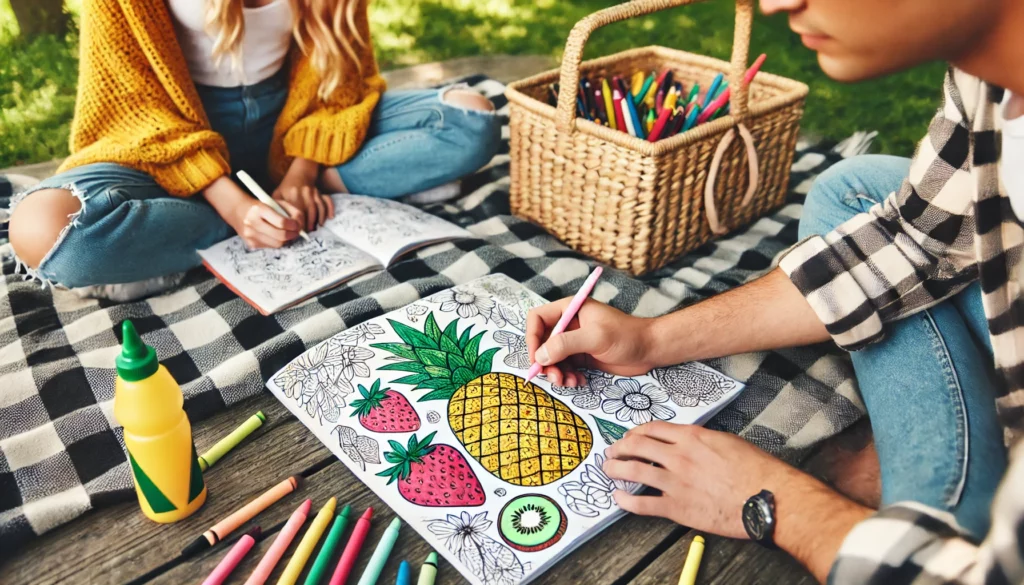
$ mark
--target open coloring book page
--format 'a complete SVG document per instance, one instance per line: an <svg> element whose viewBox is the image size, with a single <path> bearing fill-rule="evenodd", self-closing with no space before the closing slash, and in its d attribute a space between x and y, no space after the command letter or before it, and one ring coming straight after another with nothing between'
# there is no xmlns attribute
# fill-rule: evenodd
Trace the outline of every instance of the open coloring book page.
<svg viewBox="0 0 1024 585"><path fill-rule="evenodd" d="M308 350L271 378L267 386L340 460L471 582L480 585L525 584L622 515L610 496L616 487L637 492L642 486L613 481L602 472L605 450L630 428L653 420L701 424L729 403L744 388L740 383L696 362L657 370L645 376L622 377L589 370L587 386L576 388L553 387L541 377L528 384L524 378L530 365L524 338L527 311L545 301L504 275L492 275L441 292L406 307L348 329Z"/></svg>
<svg viewBox="0 0 1024 585"><path fill-rule="evenodd" d="M265 314L269 314L328 287L340 281L381 267L373 257L340 239L329 231L322 229L311 232L309 241L300 238L281 248L249 249L239 237L230 238L200 252L207 266L225 283Z"/></svg>
<svg viewBox="0 0 1024 585"><path fill-rule="evenodd" d="M440 241L471 237L470 233L448 222L414 207L391 200L357 195L334 195L335 217L324 224L324 229L330 229L346 241L374 256L384 266L390 265L397 257L414 249Z"/></svg>

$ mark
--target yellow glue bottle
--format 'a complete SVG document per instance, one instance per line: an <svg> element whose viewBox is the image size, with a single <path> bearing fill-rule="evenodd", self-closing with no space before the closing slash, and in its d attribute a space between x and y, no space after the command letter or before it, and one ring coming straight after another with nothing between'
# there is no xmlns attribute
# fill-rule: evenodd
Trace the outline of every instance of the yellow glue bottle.
<svg viewBox="0 0 1024 585"><path fill-rule="evenodd" d="M158 362L154 349L144 344L130 321L124 320L123 325L122 353L116 358L117 378L115 386L114 415L123 428L136 490L143 513L158 523L170 523L186 518L204 504L207 493L192 440L190 423L183 409L183 395L179 386L165 367Z"/></svg>

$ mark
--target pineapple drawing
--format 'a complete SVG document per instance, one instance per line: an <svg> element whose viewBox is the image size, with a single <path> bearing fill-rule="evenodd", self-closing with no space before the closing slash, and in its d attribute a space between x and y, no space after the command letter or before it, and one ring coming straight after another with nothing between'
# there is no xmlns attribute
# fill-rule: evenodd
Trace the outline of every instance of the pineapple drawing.
<svg viewBox="0 0 1024 585"><path fill-rule="evenodd" d="M379 343L371 346L394 354L396 361L379 369L405 372L409 374L394 381L430 391L419 400L448 400L448 423L466 451L493 475L514 485L539 486L551 483L569 474L587 458L593 445L593 435L586 422L564 404L542 389L515 375L490 371L497 348L479 351L484 332L472 335L472 325L459 334L457 330L458 319L453 320L442 332L431 312L425 320L423 332L393 320L391 326L404 343Z"/></svg>

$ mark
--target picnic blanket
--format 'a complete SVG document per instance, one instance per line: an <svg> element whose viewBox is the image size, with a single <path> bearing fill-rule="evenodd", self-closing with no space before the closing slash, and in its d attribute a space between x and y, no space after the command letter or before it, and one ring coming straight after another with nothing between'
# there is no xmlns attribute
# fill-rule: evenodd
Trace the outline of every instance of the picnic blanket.
<svg viewBox="0 0 1024 585"><path fill-rule="evenodd" d="M596 263L560 244L540 227L512 216L509 207L509 149L507 144L488 166L462 181L462 196L454 202L430 206L426 209L469 230L476 238L432 247L385 270L335 288L299 306L265 318L203 270L192 271L178 289L161 296L127 304L81 299L67 291L46 289L13 273L14 262L6 260L0 285L0 550L7 551L96 507L134 497L121 431L112 414L115 356L119 350L119 323L128 317L184 390L186 409L193 423L263 391L266 379L306 349L341 330L444 289L489 273L505 273L550 300L573 294ZM710 365L749 385L744 394L713 420L710 426L738 434L771 452L794 462L816 443L841 431L864 414L847 357L829 344L805 348L743 355L708 361ZM814 176L844 156L863 150L857 139L837 149L801 144L795 158L788 204L747 228L689 254L661 270L639 279L616 270L608 270L593 295L620 309L638 316L658 316L751 280L770 269L775 256L795 242L802 201ZM491 98L508 121L503 85L478 75L465 81Z"/></svg>

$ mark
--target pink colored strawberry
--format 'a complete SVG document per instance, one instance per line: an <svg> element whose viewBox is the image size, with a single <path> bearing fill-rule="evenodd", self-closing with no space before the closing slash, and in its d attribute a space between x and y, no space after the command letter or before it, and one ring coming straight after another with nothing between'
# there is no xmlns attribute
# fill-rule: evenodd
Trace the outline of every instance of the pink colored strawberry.
<svg viewBox="0 0 1024 585"><path fill-rule="evenodd" d="M390 389L380 390L380 381L378 378L368 390L359 384L358 389L363 399L352 400L352 405L356 408L351 416L358 416L360 424L368 430L380 433L392 433L413 432L420 428L421 422L415 410L403 395Z"/></svg>
<svg viewBox="0 0 1024 585"><path fill-rule="evenodd" d="M416 505L427 507L444 507L479 506L484 504L486 497L481 484L464 457L456 448L448 445L430 445L436 433L432 433L419 442L415 434L411 436L406 447L395 441L388 441L393 450L385 453L384 458L395 466L381 472L376 475L390 478L388 484L399 481L398 489L403 498Z"/></svg>

